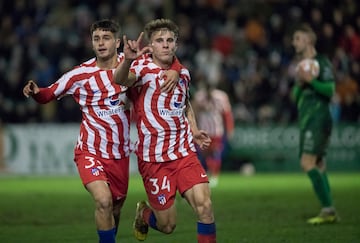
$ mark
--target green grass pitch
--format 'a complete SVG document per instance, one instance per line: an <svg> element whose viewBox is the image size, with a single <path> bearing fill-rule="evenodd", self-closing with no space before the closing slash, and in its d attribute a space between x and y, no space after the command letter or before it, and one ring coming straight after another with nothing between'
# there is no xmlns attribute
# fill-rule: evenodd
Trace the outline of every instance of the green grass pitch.
<svg viewBox="0 0 360 243"><path fill-rule="evenodd" d="M225 243L259 243L298 243L306 242L355 243L360 242L360 173L329 173L329 177L332 188L333 197L341 218L339 223L330 225L312 226L305 224L306 219L315 215L319 212L320 206L315 197L308 179L305 174L297 173L259 173L250 177L242 176L236 173L222 173L218 187L212 189L212 196L217 226L218 243ZM98 242L94 223L93 203L89 195L82 186L78 177L30 177L10 176L2 175L0 179L0 242L7 243L17 242L28 243L37 242L58 243L77 243ZM177 227L174 233L170 235L165 235L150 229L146 243L196 242L196 219L191 209L179 196L176 201L177 209ZM132 175L130 182L128 197L123 209L117 241L127 243L138 242L133 238L132 227L136 201L146 198L140 176Z"/></svg>

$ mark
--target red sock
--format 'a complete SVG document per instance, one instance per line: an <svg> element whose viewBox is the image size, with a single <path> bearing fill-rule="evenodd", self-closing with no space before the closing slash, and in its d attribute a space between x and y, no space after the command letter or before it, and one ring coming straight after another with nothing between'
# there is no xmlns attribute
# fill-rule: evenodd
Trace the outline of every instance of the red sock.
<svg viewBox="0 0 360 243"><path fill-rule="evenodd" d="M216 235L203 235L199 234L197 235L198 243L216 243Z"/></svg>
<svg viewBox="0 0 360 243"><path fill-rule="evenodd" d="M197 235L198 243L216 243L216 228L215 223L207 224L199 222L197 224Z"/></svg>

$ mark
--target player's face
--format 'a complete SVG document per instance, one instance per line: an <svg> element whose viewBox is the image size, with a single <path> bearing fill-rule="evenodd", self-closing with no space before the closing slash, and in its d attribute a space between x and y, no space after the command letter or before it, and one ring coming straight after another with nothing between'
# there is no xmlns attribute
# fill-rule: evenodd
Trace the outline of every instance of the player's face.
<svg viewBox="0 0 360 243"><path fill-rule="evenodd" d="M310 39L309 41L309 36L305 33L301 31L296 31L293 36L292 44L294 48L296 53L302 55L306 51L308 44L309 46Z"/></svg>
<svg viewBox="0 0 360 243"><path fill-rule="evenodd" d="M162 65L167 65L172 63L177 47L177 41L174 32L165 29L154 32L153 35L152 33L150 45L152 49L152 56L155 63L161 66Z"/></svg>
<svg viewBox="0 0 360 243"><path fill-rule="evenodd" d="M98 60L103 61L109 60L110 59L117 55L117 48L119 47L120 43L120 39L116 39L113 33L109 31L105 31L100 29L96 29L92 34L92 46L96 56Z"/></svg>

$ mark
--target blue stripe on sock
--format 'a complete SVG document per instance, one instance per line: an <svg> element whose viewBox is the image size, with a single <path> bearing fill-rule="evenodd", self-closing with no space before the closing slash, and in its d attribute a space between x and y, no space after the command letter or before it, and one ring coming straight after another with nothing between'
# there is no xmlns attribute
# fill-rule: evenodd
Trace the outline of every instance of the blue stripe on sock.
<svg viewBox="0 0 360 243"><path fill-rule="evenodd" d="M153 212L151 212L149 219L149 223L150 227L156 230L158 230L157 225L156 227L157 220Z"/></svg>
<svg viewBox="0 0 360 243"><path fill-rule="evenodd" d="M197 230L198 234L206 235L210 235L215 234L216 230L216 228L215 223L207 224L203 224L205 223L198 222L197 225Z"/></svg>
<svg viewBox="0 0 360 243"><path fill-rule="evenodd" d="M116 228L114 227L113 229L109 230L97 230L97 232L99 236L99 243L115 243L115 234Z"/></svg>

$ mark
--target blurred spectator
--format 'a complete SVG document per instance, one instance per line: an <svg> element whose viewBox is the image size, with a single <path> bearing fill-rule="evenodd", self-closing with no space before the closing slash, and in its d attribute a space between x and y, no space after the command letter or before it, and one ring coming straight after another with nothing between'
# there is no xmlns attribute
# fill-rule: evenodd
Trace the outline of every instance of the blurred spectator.
<svg viewBox="0 0 360 243"><path fill-rule="evenodd" d="M359 112L360 96L360 92L358 83L350 76L346 75L339 80L338 79L338 84L336 88L336 93L338 94L339 100L341 106L340 115L340 119L344 121L357 121L359 118L360 110Z"/></svg>
<svg viewBox="0 0 360 243"><path fill-rule="evenodd" d="M196 74L197 74L196 78L204 77L208 82L212 84L216 84L221 78L223 60L223 56L221 52L211 46L210 40L204 38L200 48L197 52L194 57Z"/></svg>
<svg viewBox="0 0 360 243"><path fill-rule="evenodd" d="M58 77L72 63L80 63L92 55L90 45L88 24L96 19L103 18L115 19L121 24L123 32L130 36L137 36L145 22L152 18L167 17L172 18L178 22L182 32L177 55L181 61L189 68L195 85L205 77L209 79L220 80L219 88L227 92L231 101L236 122L247 123L251 122L266 123L291 123L295 121L295 108L289 100L289 88L294 80L290 72L292 59L291 32L298 23L308 19L318 34L318 50L331 58L337 77L341 116L339 122L344 121L355 122L360 120L359 87L356 92L350 91L351 97L344 99L344 87L360 85L359 63L360 57L360 23L359 4L357 0L333 1L254 1L247 2L230 0L212 1L203 0L197 1L186 0L178 1L151 0L101 1L79 1L16 0L0 2L0 73L2 80L0 95L0 114L4 123L40 122L79 122L77 107L71 100L64 99L55 105L50 105L44 110L23 98L21 90L25 81L32 77L45 83Z"/></svg>
<svg viewBox="0 0 360 243"><path fill-rule="evenodd" d="M348 24L344 26L343 35L340 40L340 47L342 47L351 58L355 61L359 61L360 59L360 37L359 33L356 33L354 26Z"/></svg>

